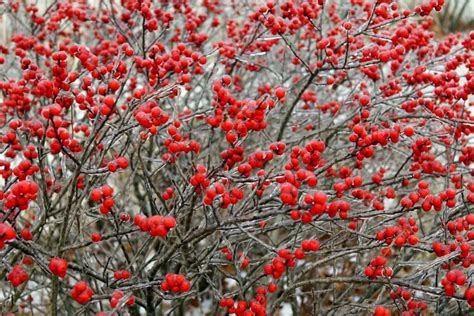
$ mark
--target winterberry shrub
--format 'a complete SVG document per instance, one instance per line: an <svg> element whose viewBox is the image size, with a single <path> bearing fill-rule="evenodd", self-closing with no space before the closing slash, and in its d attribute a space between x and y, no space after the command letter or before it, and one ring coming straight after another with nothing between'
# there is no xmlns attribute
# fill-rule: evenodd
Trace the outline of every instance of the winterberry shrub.
<svg viewBox="0 0 474 316"><path fill-rule="evenodd" d="M351 314L374 315L468 314L474 305L473 265L474 261L474 155L472 99L474 92L474 32L435 37L430 14L443 10L444 0L420 0L413 11L395 0L288 0L284 1L190 0L72 0L30 1L7 0L1 2L0 89L0 239L1 313L64 315L170 314L261 315Z"/></svg>

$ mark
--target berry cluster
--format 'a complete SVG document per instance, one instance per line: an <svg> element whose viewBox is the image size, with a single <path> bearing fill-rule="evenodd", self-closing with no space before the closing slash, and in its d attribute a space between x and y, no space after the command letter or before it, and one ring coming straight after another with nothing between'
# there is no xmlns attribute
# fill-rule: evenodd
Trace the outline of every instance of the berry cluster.
<svg viewBox="0 0 474 316"><path fill-rule="evenodd" d="M0 250L4 248L5 246L5 241L12 240L16 238L16 233L15 229L10 226L9 225L4 223L0 223Z"/></svg>
<svg viewBox="0 0 474 316"><path fill-rule="evenodd" d="M140 125L145 128L148 129L151 134L155 134L158 132L158 128L163 125L167 122L169 118L168 114L161 109L156 102L150 101L138 107L135 113L135 118Z"/></svg>
<svg viewBox="0 0 474 316"><path fill-rule="evenodd" d="M256 291L256 295L254 299L253 299L248 302L244 300L236 301L231 298L222 298L219 302L219 306L227 309L228 314L234 314L237 316L248 316L252 315L259 316L263 316L267 315L266 309L267 303L267 289L264 287L258 287Z"/></svg>
<svg viewBox="0 0 474 316"><path fill-rule="evenodd" d="M5 207L9 209L17 207L21 210L27 209L30 201L34 201L37 197L38 187L36 183L32 181L28 180L24 180L18 182L12 186L11 190L1 197L5 199Z"/></svg>
<svg viewBox="0 0 474 316"><path fill-rule="evenodd" d="M9 280L13 287L16 287L27 281L29 277L26 271L21 266L17 265L12 268L12 270L8 273L7 278Z"/></svg>
<svg viewBox="0 0 474 316"><path fill-rule="evenodd" d="M388 277L389 278L392 276L393 272L391 268L387 267L385 267L387 260L385 256L378 256L373 260L371 261L370 266L366 267L364 272L367 277L371 279L374 279L380 276Z"/></svg>
<svg viewBox="0 0 474 316"><path fill-rule="evenodd" d="M207 172L206 168L202 165L199 165L195 167L197 172L195 175L191 177L190 182L191 185L196 188L197 193L200 193L208 187L210 183L210 181L206 176L206 172Z"/></svg>
<svg viewBox="0 0 474 316"><path fill-rule="evenodd" d="M100 207L100 213L104 214L108 214L114 205L115 204L112 195L113 197L113 188L107 185L104 185L100 188L96 188L91 191L90 196L90 200L94 202L102 202L101 206Z"/></svg>
<svg viewBox="0 0 474 316"><path fill-rule="evenodd" d="M79 281L74 285L72 290L71 293L71 297L79 303L81 304L85 304L89 302L94 294L93 290L89 287L88 283L84 281Z"/></svg>
<svg viewBox="0 0 474 316"><path fill-rule="evenodd" d="M132 295L128 296L128 298L125 298L124 293L120 291L116 291L112 293L112 296L110 300L110 304L111 308L115 308L122 302L127 305L130 306L135 304L135 297Z"/></svg>
<svg viewBox="0 0 474 316"><path fill-rule="evenodd" d="M390 298L395 301L397 300L401 302L406 308L404 306L403 310L408 310L402 314L406 316L418 315L427 309L428 305L424 302L415 300L415 295L410 290L399 287L395 291L390 292Z"/></svg>
<svg viewBox="0 0 474 316"><path fill-rule="evenodd" d="M54 257L50 260L49 267L49 268L52 273L60 278L64 278L66 275L68 267L68 263L65 259Z"/></svg>
<svg viewBox="0 0 474 316"><path fill-rule="evenodd" d="M107 167L110 172L116 172L119 168L122 169L126 169L129 165L129 164L128 160L124 157L119 157L116 159L108 163Z"/></svg>
<svg viewBox="0 0 474 316"><path fill-rule="evenodd" d="M159 236L160 237L166 237L170 230L176 227L176 221L174 217L170 216L166 216L164 217L159 215L155 215L147 218L146 216L142 215L137 215L134 219L134 225L138 226L141 230L145 232L149 232L150 236L155 237Z"/></svg>
<svg viewBox="0 0 474 316"><path fill-rule="evenodd" d="M244 191L238 188L233 188L229 191L226 191L224 184L218 182L214 184L206 190L205 196L203 199L203 204L208 205L212 205L215 200L219 199L219 207L224 209L228 207L230 204L236 205L239 201L243 199L244 195Z"/></svg>
<svg viewBox="0 0 474 316"><path fill-rule="evenodd" d="M416 224L416 219L412 217L408 218L403 217L398 220L398 226L390 226L383 229L379 231L376 235L376 239L381 241L385 241L386 245L391 245L393 241L397 247L401 247L408 243L413 246L418 243L418 238L415 234L418 232L418 228Z"/></svg>
<svg viewBox="0 0 474 316"><path fill-rule="evenodd" d="M448 296L453 296L456 292L456 285L460 286L464 286L465 285L467 280L466 276L463 272L459 270L454 269L450 271L449 271L441 281L441 283L444 287L445 293Z"/></svg>
<svg viewBox="0 0 474 316"><path fill-rule="evenodd" d="M265 275L271 275L275 279L281 278L287 267L294 267L296 264L295 257L288 249L282 249L278 251L278 257L276 257L272 260L271 264L266 264L263 269Z"/></svg>
<svg viewBox="0 0 474 316"><path fill-rule="evenodd" d="M296 249L294 254L297 259L302 260L305 258L305 252L309 252L307 251L313 252L318 251L320 248L320 242L317 240L313 239L311 240L303 240L301 244L301 248Z"/></svg>
<svg viewBox="0 0 474 316"><path fill-rule="evenodd" d="M162 284L161 282L161 289L166 292L178 293L182 293L190 291L191 285L188 280L186 280L185 276L180 274L167 274L164 280Z"/></svg>
<svg viewBox="0 0 474 316"><path fill-rule="evenodd" d="M130 272L126 270L118 270L114 272L114 279L118 281L119 280L128 280L130 277Z"/></svg>

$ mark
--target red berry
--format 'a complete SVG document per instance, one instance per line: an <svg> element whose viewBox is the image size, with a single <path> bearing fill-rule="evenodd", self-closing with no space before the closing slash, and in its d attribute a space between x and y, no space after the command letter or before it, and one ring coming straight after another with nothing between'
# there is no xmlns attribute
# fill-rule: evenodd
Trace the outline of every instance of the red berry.
<svg viewBox="0 0 474 316"><path fill-rule="evenodd" d="M171 229L175 227L176 227L176 222L175 218L171 216L168 216L163 219L163 223L166 228Z"/></svg>
<svg viewBox="0 0 474 316"><path fill-rule="evenodd" d="M406 127L404 130L404 134L409 137L413 136L414 134L414 128L410 126Z"/></svg>
<svg viewBox="0 0 474 316"><path fill-rule="evenodd" d="M286 93L286 92L283 88L279 87L280 88L275 89L275 96L279 99L283 99L285 97Z"/></svg>
<svg viewBox="0 0 474 316"><path fill-rule="evenodd" d="M102 240L102 235L98 233L92 233L91 236L91 240L94 242L98 242Z"/></svg>
<svg viewBox="0 0 474 316"><path fill-rule="evenodd" d="M61 278L64 278L66 274L68 266L68 262L64 259L55 257L50 260L49 267L52 273L57 276Z"/></svg>
<svg viewBox="0 0 474 316"><path fill-rule="evenodd" d="M364 95L359 98L359 102L361 105L362 106L368 106L370 103L370 97L366 95Z"/></svg>
<svg viewBox="0 0 474 316"><path fill-rule="evenodd" d="M119 81L115 79L112 79L109 83L109 85L108 85L111 90L115 92L116 91L120 89L121 85Z"/></svg>
<svg viewBox="0 0 474 316"><path fill-rule="evenodd" d="M90 197L91 201L96 202L100 201L102 198L102 192L98 189L93 189L91 192Z"/></svg>

